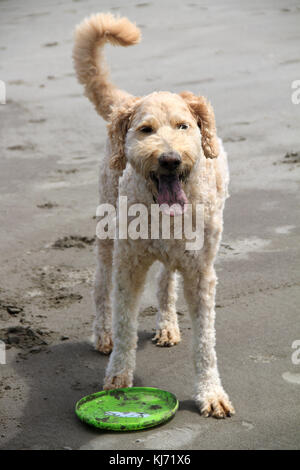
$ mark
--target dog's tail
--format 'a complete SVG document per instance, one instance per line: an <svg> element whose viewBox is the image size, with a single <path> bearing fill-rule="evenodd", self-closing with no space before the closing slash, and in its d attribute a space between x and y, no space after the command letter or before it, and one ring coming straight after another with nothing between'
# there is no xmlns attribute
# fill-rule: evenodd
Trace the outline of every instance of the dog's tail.
<svg viewBox="0 0 300 470"><path fill-rule="evenodd" d="M100 13L89 17L76 27L75 34L75 42L73 52L73 57L75 69L79 82L85 86L85 94L95 106L98 113L107 121L113 106L119 104L124 100L128 99L131 95L115 87L111 82L109 78L109 72L103 57L103 46L108 42L114 45L128 46L136 44L140 41L141 33L137 26L124 17L119 19L109 13L105 14Z"/></svg>

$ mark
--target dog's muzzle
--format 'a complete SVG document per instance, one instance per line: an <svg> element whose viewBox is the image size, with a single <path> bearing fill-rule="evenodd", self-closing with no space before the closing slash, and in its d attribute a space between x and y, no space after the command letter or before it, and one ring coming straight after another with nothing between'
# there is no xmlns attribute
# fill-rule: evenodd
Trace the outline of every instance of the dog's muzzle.
<svg viewBox="0 0 300 470"><path fill-rule="evenodd" d="M182 175L180 171L180 166L182 162L181 156L176 152L162 153L158 159L159 165L158 171L156 174L152 174L152 178L156 184L158 193L157 197L157 201L161 208L163 213L173 216L183 214L185 210L185 206L188 202L187 198L181 184L182 180Z"/></svg>

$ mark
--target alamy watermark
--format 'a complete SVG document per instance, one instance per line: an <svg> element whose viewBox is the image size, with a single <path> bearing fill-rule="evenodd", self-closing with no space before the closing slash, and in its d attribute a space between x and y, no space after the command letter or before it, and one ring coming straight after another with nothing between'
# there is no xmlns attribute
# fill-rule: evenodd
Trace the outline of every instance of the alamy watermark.
<svg viewBox="0 0 300 470"><path fill-rule="evenodd" d="M295 350L291 356L291 360L294 365L299 365L300 363L300 340L294 340L291 346L293 350L294 348Z"/></svg>
<svg viewBox="0 0 300 470"><path fill-rule="evenodd" d="M0 80L0 104L6 104L6 85L4 81Z"/></svg>
<svg viewBox="0 0 300 470"><path fill-rule="evenodd" d="M0 365L5 365L6 363L6 347L4 342L0 340Z"/></svg>
<svg viewBox="0 0 300 470"><path fill-rule="evenodd" d="M291 85L291 88L296 91L293 91L291 96L291 100L293 104L299 104L300 102L300 80L294 80Z"/></svg>
<svg viewBox="0 0 300 470"><path fill-rule="evenodd" d="M128 207L127 196L120 196L118 202L118 210L113 204L101 204L97 207L96 216L100 218L97 224L96 234L99 239L130 239L135 240L139 239L148 240L148 239L155 240L159 239L168 240L172 239L185 241L185 250L199 250L203 247L204 235L204 204L196 204L193 209L192 204L185 204L183 209L180 205L176 204L170 206L166 204L151 204L150 208L143 204L139 203L133 204Z"/></svg>

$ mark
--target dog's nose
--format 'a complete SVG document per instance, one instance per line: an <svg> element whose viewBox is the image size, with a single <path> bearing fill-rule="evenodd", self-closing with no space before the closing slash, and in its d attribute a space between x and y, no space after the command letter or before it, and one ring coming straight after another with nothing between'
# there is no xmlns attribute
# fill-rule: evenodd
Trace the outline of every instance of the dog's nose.
<svg viewBox="0 0 300 470"><path fill-rule="evenodd" d="M168 170L174 170L179 166L181 162L181 158L179 154L175 152L168 152L170 153L165 153L161 154L158 160L161 167Z"/></svg>

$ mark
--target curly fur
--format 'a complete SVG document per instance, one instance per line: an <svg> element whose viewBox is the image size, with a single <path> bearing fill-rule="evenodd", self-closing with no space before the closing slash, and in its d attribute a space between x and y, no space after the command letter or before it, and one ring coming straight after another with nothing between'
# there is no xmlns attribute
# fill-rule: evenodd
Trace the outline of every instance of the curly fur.
<svg viewBox="0 0 300 470"><path fill-rule="evenodd" d="M125 47L139 43L141 37L140 30L126 18L116 18L111 14L107 14L99 14L93 15L78 25L75 31L75 43L73 54L75 69L79 82L85 86L86 95L95 106L97 111L104 119L108 120L113 105L120 104L125 100L131 97L129 94L118 89L110 82L108 69L103 59L102 52L104 45L108 42L113 45L119 45Z"/></svg>
<svg viewBox="0 0 300 470"><path fill-rule="evenodd" d="M140 40L140 30L126 18L116 18L109 14L97 14L83 21L76 29L73 57L78 80L84 85L86 94L102 117L108 121L108 133L107 150L102 162L99 178L100 203L117 204L118 196L127 196L128 206L139 201L149 208L158 195L158 187L153 175L160 175L160 156L168 154L180 155L181 186L194 211L196 204L204 204L204 245L200 251L186 251L185 240L143 239L97 240L97 256L98 262L94 294L96 309L94 328L95 348L106 355L113 349L106 372L104 389L132 386L136 352L139 302L148 269L156 259L163 263L159 279L157 328L154 340L158 346L172 346L180 342L180 334L176 313L176 271L182 275L184 286L184 294L189 308L193 329L193 357L196 374L195 389L195 400L202 415L223 418L232 414L234 410L222 386L218 371L215 349L215 288L217 279L213 264L220 244L223 227L223 212L229 178L226 153L217 135L213 108L203 96L196 96L188 91L177 94L166 92L156 92L143 97L135 97L115 87L110 81L103 57L103 47L106 42L116 45L127 46L135 44ZM146 125L152 130L146 136L142 130Z"/></svg>

